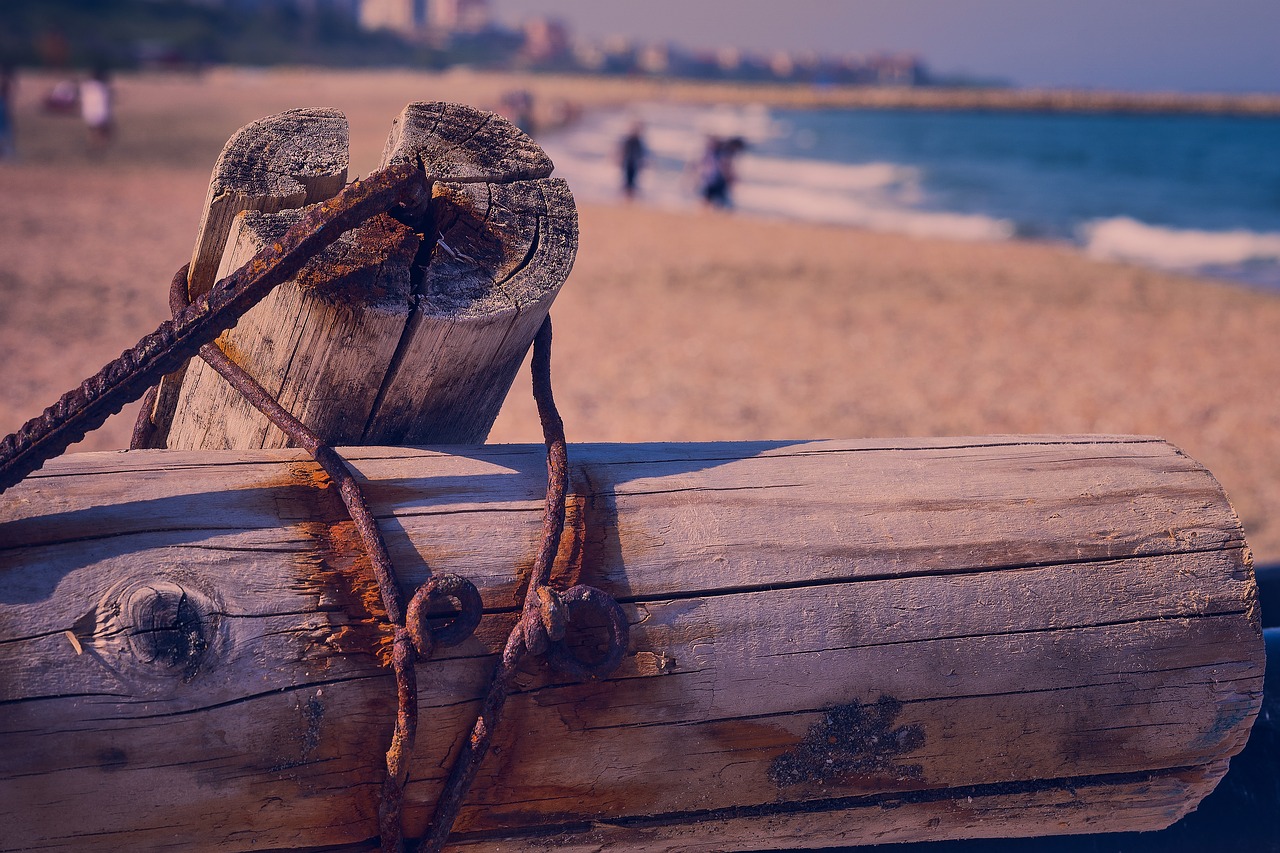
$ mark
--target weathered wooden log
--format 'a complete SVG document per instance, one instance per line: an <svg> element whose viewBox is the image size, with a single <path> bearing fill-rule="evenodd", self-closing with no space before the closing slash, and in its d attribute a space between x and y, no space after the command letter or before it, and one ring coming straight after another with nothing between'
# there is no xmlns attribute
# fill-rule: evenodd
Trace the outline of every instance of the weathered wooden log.
<svg viewBox="0 0 1280 853"><path fill-rule="evenodd" d="M1160 829L1195 807L1244 743L1262 694L1263 648L1249 554L1237 519L1210 473L1159 439L1099 436L742 444L573 446L568 529L555 570L556 583L592 582L619 597L634 628L623 667L604 683L576 683L531 664L452 836L459 849L692 850L786 849L886 841ZM82 454L61 458L0 498L0 845L4 850L260 849L360 843L375 835L376 801L394 702L377 602L355 534L325 480L299 450ZM475 637L419 666L421 726L408 794L408 829L420 831L478 707L537 545L545 471L541 447L486 446L445 452L357 447L344 453L364 481L407 592L433 572L462 573L481 588L487 612Z"/></svg>
<svg viewBox="0 0 1280 853"><path fill-rule="evenodd" d="M577 223L573 197L562 180L549 178L553 165L531 139L500 117L455 104L413 103L395 120L382 163L418 161L434 180L430 208L405 225L384 215L353 231L316 258L296 279L277 288L219 340L221 346L297 417L330 444L483 443L522 360L571 267L577 246ZM205 365L195 361L187 371L165 435L170 449L285 447L288 439ZM239 215L218 275L227 275L283 233L302 213L294 210ZM240 172L251 175L256 146L239 156ZM228 150L242 142L243 132L228 142Z"/></svg>

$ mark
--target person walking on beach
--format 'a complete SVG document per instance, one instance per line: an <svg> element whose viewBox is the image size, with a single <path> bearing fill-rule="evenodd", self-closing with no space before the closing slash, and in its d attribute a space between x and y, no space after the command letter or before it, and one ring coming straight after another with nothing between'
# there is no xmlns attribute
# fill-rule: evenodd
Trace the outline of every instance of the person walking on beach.
<svg viewBox="0 0 1280 853"><path fill-rule="evenodd" d="M113 131L113 95L109 81L109 73L105 66L98 66L89 79L82 81L79 88L81 114L88 131L90 152L100 152L110 143Z"/></svg>
<svg viewBox="0 0 1280 853"><path fill-rule="evenodd" d="M637 180L647 155L647 151L643 138L643 125L636 121L622 141L620 147L620 159L623 175L623 191L628 199L633 198L637 191Z"/></svg>
<svg viewBox="0 0 1280 853"><path fill-rule="evenodd" d="M726 139L709 136L700 169L701 187L701 196L708 206L729 209L732 205L731 192L732 186L736 179L735 158L747 145L741 137Z"/></svg>
<svg viewBox="0 0 1280 853"><path fill-rule="evenodd" d="M16 149L14 141L14 132L12 116L13 102L16 95L16 74L13 64L6 62L0 67L0 160L13 159L16 155Z"/></svg>

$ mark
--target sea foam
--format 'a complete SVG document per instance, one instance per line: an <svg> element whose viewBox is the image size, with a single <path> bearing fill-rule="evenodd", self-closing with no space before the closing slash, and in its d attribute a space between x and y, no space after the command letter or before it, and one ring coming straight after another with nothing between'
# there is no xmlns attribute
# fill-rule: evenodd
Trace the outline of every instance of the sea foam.
<svg viewBox="0 0 1280 853"><path fill-rule="evenodd" d="M1255 262L1280 262L1280 233L1243 230L1217 231L1169 228L1144 223L1129 217L1114 217L1090 221L1080 228L1080 239L1085 250L1090 256L1101 259L1125 261L1172 270L1193 271L1213 267L1229 267Z"/></svg>
<svg viewBox="0 0 1280 853"><path fill-rule="evenodd" d="M762 107L722 107L703 111L684 106L647 104L625 111L598 113L576 127L541 142L556 165L556 174L566 179L575 196L584 201L613 201L619 199L620 175L616 154L619 141L633 122L642 121L649 159L640 181L640 201L667 209L692 209L699 205L697 169L709 136L740 136L748 143L748 152L738 157L733 198L735 209L758 216L861 227L873 230L965 240L1006 240L1015 234L1013 222L981 214L959 213L928 209L919 169L889 162L851 163L752 154L751 147L791 131Z"/></svg>
<svg viewBox="0 0 1280 853"><path fill-rule="evenodd" d="M984 147L991 142L979 133L957 161L945 160L929 166L892 161L892 155L841 162L841 141L828 130L824 158L807 155L816 133L795 117L756 105L708 107L651 103L589 113L579 124L539 140L576 196L582 201L611 202L621 198L621 177L617 153L620 140L636 122L641 122L649 157L641 176L637 202L665 209L690 210L700 207L698 168L710 137L742 137L748 148L737 160L737 181L732 192L734 209L750 215L854 227L916 236L978 241L1003 241L1027 232L1071 241L1092 257L1172 270L1203 273L1280 287L1280 232L1256 230L1219 231L1171 228L1144 222L1131 215L1098 216L1088 221L1053 222L1054 207L1016 193L1051 193L1062 166L1042 151L1022 152L1044 171L1040 181L1013 180L1026 165L1016 157L1008 164L994 161ZM999 189L1007 195L988 199L968 188L969 196L954 191L958 178L986 191ZM1071 173L1081 192L1089 191L1091 175ZM949 185L929 169L951 171ZM1137 133L1126 125L1118 130Z"/></svg>

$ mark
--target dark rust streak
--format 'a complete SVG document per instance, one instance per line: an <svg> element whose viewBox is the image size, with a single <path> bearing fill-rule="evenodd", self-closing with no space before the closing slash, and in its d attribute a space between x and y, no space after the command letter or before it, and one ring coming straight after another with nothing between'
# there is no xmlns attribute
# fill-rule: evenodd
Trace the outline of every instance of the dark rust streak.
<svg viewBox="0 0 1280 853"><path fill-rule="evenodd" d="M307 654L333 655L372 654L380 665L389 669L392 665L393 626L388 622L357 531L348 518L301 522L299 529L316 546L303 554L301 566L303 589L321 596L321 608L331 612L332 627L324 636L311 641L323 647ZM325 482L307 488L309 492L328 487ZM321 480L328 481L321 472L317 471Z"/></svg>
<svg viewBox="0 0 1280 853"><path fill-rule="evenodd" d="M404 163L390 167L345 187L335 198L315 206L276 243L265 248L232 275L217 283L213 289L118 357L0 443L0 492L15 484L102 423L196 353L236 321L273 288L292 277L310 258L360 222L401 202L412 202L425 191L425 177L415 164Z"/></svg>
<svg viewBox="0 0 1280 853"><path fill-rule="evenodd" d="M804 784L854 786L860 784L881 788L921 779L921 765L899 763L899 756L915 751L925 744L925 735L920 725L893 726L903 707L901 702L883 694L874 704L853 702L829 708L794 748L774 758L768 773L769 778L779 789Z"/></svg>

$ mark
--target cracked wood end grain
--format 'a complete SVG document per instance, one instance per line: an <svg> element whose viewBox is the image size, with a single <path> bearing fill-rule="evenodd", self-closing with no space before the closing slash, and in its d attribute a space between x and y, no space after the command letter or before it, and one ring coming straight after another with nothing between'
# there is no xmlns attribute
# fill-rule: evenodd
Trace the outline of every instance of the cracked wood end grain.
<svg viewBox="0 0 1280 853"><path fill-rule="evenodd" d="M342 189L347 178L349 130L345 115L332 108L293 109L252 122L238 130L227 142L214 165L188 271L188 296L192 301L209 292L218 277L219 269L238 215L246 211L279 212L330 199ZM190 363L162 378L150 415L154 427L150 447L167 446L185 375Z"/></svg>
<svg viewBox="0 0 1280 853"><path fill-rule="evenodd" d="M576 208L565 181L548 177L553 165L535 142L501 117L458 104L410 104L394 122L382 163L419 162L433 182L430 209L404 226L390 220L366 223L308 265L303 275L277 288L218 340L221 346L298 418L330 444L483 443L529 346L572 267L578 240ZM169 404L164 445L172 449L287 447L285 436L235 394L205 365L194 361ZM224 153L209 192L211 200L234 196L231 184L288 185L267 162L265 178L255 173L254 156L277 157L281 146L252 144L258 123L237 133L237 157ZM298 213L264 211L238 214L218 275L228 274L285 230ZM294 149L307 150L308 126L297 125Z"/></svg>

